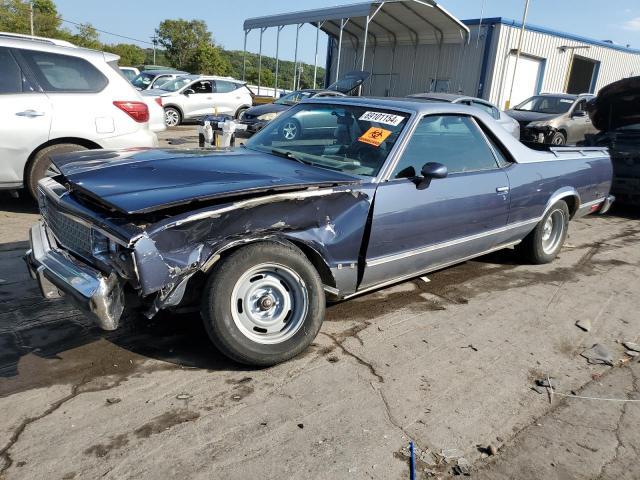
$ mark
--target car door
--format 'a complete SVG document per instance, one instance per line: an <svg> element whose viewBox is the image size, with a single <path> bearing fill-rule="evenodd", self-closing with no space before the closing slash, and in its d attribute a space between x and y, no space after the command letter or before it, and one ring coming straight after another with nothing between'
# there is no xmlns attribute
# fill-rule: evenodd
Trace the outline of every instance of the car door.
<svg viewBox="0 0 640 480"><path fill-rule="evenodd" d="M195 118L210 114L214 114L214 109L213 82L210 80L200 80L194 82L183 90L185 97L183 101L184 118Z"/></svg>
<svg viewBox="0 0 640 480"><path fill-rule="evenodd" d="M583 141L587 133L595 133L595 130L592 126L591 121L587 113L586 108L587 99L581 99L575 103L570 113L570 119L567 131L567 143L574 144Z"/></svg>
<svg viewBox="0 0 640 480"><path fill-rule="evenodd" d="M248 101L245 97L246 88L238 88L240 84L229 81L219 80L215 80L214 84L213 103L221 114L235 115L239 108L243 106L250 105L252 101Z"/></svg>
<svg viewBox="0 0 640 480"><path fill-rule="evenodd" d="M430 115L422 118L388 179L379 185L376 192L364 275L360 287L365 288L397 278L410 277L420 272L446 265L490 250L496 246L498 233L506 227L509 210L509 182L483 132L472 117L461 115ZM436 162L447 167L448 173L445 178L435 178L425 184L420 176L422 166L429 162Z"/></svg>
<svg viewBox="0 0 640 480"><path fill-rule="evenodd" d="M0 143L0 187L20 187L23 181L24 169L27 160L34 149L48 140L52 118L52 108L48 97L27 77L25 72L9 49L0 47L0 128L2 132L2 139Z"/></svg>

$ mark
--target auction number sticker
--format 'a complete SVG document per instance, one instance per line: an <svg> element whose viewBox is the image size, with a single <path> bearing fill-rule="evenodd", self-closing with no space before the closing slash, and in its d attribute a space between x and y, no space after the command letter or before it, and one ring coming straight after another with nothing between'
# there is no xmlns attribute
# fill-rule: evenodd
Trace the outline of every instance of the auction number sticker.
<svg viewBox="0 0 640 480"><path fill-rule="evenodd" d="M398 126L404 119L405 117L403 116L381 112L367 111L358 119L362 121L367 121L394 126Z"/></svg>
<svg viewBox="0 0 640 480"><path fill-rule="evenodd" d="M373 127L366 132L358 139L361 142L378 147L393 133L389 130Z"/></svg>

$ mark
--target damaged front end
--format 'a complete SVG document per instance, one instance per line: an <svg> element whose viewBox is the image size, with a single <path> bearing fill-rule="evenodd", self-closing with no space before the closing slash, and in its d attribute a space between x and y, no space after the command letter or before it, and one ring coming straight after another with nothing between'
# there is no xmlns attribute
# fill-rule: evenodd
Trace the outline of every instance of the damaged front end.
<svg viewBox="0 0 640 480"><path fill-rule="evenodd" d="M63 295L91 316L102 329L111 330L117 329L126 308L141 307L149 318L161 310L198 305L202 285L208 272L226 252L250 242L273 241L296 246L309 256L321 275L327 291L349 292L355 290L358 275L357 264L372 194L358 185L310 186L275 193L271 191L247 194L209 201L195 209L189 205L173 206L150 213L132 215L114 209L52 178L41 180L39 192L42 220L31 229L31 248L25 256L30 272L38 281L44 298L55 298Z"/></svg>

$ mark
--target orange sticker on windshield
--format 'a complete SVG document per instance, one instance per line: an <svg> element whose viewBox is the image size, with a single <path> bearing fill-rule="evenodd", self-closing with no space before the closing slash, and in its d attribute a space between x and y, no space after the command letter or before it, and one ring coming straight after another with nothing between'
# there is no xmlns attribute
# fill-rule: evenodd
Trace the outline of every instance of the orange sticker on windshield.
<svg viewBox="0 0 640 480"><path fill-rule="evenodd" d="M361 142L369 144L378 148L393 132L382 128L372 127L360 137L357 139Z"/></svg>

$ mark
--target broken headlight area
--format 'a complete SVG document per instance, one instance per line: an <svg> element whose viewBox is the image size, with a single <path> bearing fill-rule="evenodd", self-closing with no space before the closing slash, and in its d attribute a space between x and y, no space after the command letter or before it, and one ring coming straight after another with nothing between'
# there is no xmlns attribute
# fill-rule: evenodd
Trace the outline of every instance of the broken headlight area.
<svg viewBox="0 0 640 480"><path fill-rule="evenodd" d="M554 128L550 126L542 124L537 124L537 122L532 122L523 129L521 133L521 141L527 142L540 143L545 143L552 137L555 132Z"/></svg>

